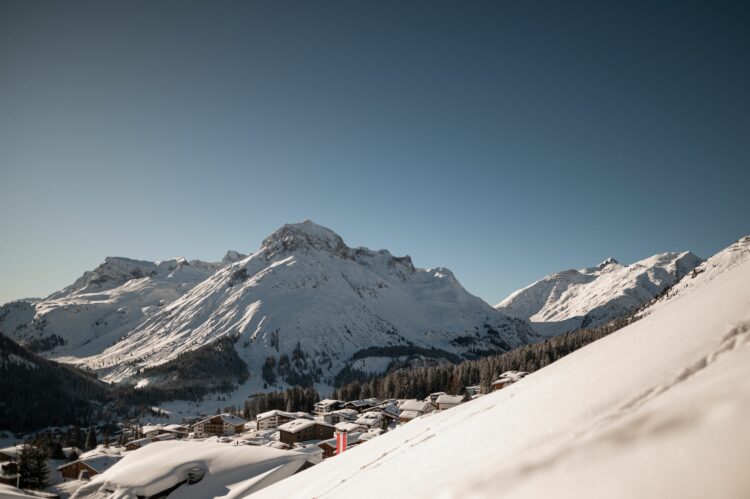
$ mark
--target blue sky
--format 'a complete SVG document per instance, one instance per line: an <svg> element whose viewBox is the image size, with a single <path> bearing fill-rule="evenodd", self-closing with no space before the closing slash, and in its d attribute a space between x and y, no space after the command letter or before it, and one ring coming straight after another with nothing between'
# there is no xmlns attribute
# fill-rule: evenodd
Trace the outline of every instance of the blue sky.
<svg viewBox="0 0 750 499"><path fill-rule="evenodd" d="M340 233L347 243L411 255L418 267L450 267L468 290L492 303L549 272L593 265L611 255L626 264L657 252L690 249L704 258L750 231L746 193L750 183L749 10L745 3L629 3L622 5L551 2L54 2L6 1L0 6L0 301L45 295L66 285L110 255L157 260L178 255L218 261L228 248L250 253L279 225L309 218Z"/></svg>

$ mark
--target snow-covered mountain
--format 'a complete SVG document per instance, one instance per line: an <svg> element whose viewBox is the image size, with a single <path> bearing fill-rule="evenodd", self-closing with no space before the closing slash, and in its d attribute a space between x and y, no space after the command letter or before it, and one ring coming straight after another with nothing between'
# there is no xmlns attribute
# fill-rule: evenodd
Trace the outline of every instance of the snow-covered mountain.
<svg viewBox="0 0 750 499"><path fill-rule="evenodd" d="M237 336L236 350L250 368L252 378L259 380L265 364L266 380L312 378L319 383L349 366L368 371L381 371L392 358L413 354L441 357L447 355L471 356L475 352L504 350L534 340L534 335L525 322L508 318L465 290L448 269L416 269L408 257L395 257L385 250L374 251L364 248L350 248L331 230L307 221L302 223L285 225L265 239L259 251L221 269L140 325L124 339L101 353L83 360L86 365L102 373L105 379L116 381L132 375L140 368L165 362L226 335Z"/></svg>
<svg viewBox="0 0 750 499"><path fill-rule="evenodd" d="M750 459L750 283L750 237L746 237L703 263L698 270L683 277L674 290L647 307L642 319L543 368L511 386L446 411L426 415L297 475L264 489L252 497L370 497L375 490L380 497L507 498L572 497L580 498L749 497L750 481L745 465Z"/></svg>
<svg viewBox="0 0 750 499"><path fill-rule="evenodd" d="M628 265L623 265L610 257L595 267L578 270L568 270L549 275L522 289L518 290L496 305L496 309L510 316L529 320L536 330L544 334L557 334L580 327L597 326L640 308L689 273L703 261L690 252L676 253L661 253Z"/></svg>
<svg viewBox="0 0 750 499"><path fill-rule="evenodd" d="M393 359L461 358L506 349L540 339L523 320L510 318L466 291L447 268L416 269L408 256L396 258L387 251L348 247L337 233L308 221L283 226L265 239L259 251L247 256L230 251L220 265L178 260L156 263L111 258L64 290L36 304L24 303L6 304L6 318L0 318L0 328L20 340L57 343L52 355L94 369L107 381L119 381L133 376L141 369L159 365L227 336L236 338L235 349L250 371L250 377L257 385L311 381L327 385L344 368L373 372L383 371Z"/></svg>
<svg viewBox="0 0 750 499"><path fill-rule="evenodd" d="M71 285L42 300L21 300L8 303L0 307L0 331L35 350L57 355L84 356L98 353L113 344L159 310L207 278L223 265L236 261L237 252L229 252L224 263L209 263L198 260L189 261L179 258L158 262L141 261L118 257L109 257L93 271L87 271Z"/></svg>

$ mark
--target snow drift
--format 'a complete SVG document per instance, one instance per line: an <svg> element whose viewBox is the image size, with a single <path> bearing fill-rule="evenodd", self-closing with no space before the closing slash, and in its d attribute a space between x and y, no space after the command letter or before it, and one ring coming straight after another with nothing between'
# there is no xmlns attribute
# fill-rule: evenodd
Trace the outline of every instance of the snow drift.
<svg viewBox="0 0 750 499"><path fill-rule="evenodd" d="M102 474L96 476L74 494L73 499L98 498L105 497L113 499L135 499L139 497L152 497L167 492L169 499L203 499L212 497L235 498L247 495L295 473L307 465L311 457L305 454L262 447L195 441L168 441L154 443L130 453L120 461Z"/></svg>

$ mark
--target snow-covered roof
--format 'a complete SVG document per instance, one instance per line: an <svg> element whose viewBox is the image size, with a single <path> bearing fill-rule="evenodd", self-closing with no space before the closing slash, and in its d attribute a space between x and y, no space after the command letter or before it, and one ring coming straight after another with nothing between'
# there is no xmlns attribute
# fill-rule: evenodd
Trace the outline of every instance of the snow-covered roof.
<svg viewBox="0 0 750 499"><path fill-rule="evenodd" d="M266 419L275 416L279 416L296 419L303 418L313 418L310 414L303 412L288 412L280 410L272 410L261 413L256 416L256 420Z"/></svg>
<svg viewBox="0 0 750 499"><path fill-rule="evenodd" d="M436 404L460 404L464 397L457 395L450 395L444 394L439 396L436 400Z"/></svg>
<svg viewBox="0 0 750 499"><path fill-rule="evenodd" d="M306 419L295 419L284 424L278 427L279 430L284 431L290 433L295 433L305 428L315 425L322 425L332 427L334 426L328 424L324 422L314 420Z"/></svg>
<svg viewBox="0 0 750 499"><path fill-rule="evenodd" d="M528 374L528 372L518 371L506 371L500 375L498 379L492 382L493 385L503 383L510 383L517 382Z"/></svg>
<svg viewBox="0 0 750 499"><path fill-rule="evenodd" d="M122 456L114 454L110 454L100 453L100 454L78 459L78 460L68 463L62 465L57 468L58 471L75 464L76 463L83 463L98 473L102 473L111 467L122 459Z"/></svg>
<svg viewBox="0 0 750 499"><path fill-rule="evenodd" d="M399 417L403 419L413 419L418 417L424 414L423 412L412 410L403 410L400 415Z"/></svg>
<svg viewBox="0 0 750 499"><path fill-rule="evenodd" d="M368 412L361 414L359 418L354 422L357 424L367 426L371 426L377 423L382 417L381 412Z"/></svg>
<svg viewBox="0 0 750 499"><path fill-rule="evenodd" d="M379 405L381 402L378 398L369 398L367 399L363 399L350 401L345 404L347 405L351 405L355 407L362 407Z"/></svg>
<svg viewBox="0 0 750 499"><path fill-rule="evenodd" d="M348 432L350 433L362 429L362 425L356 423L350 422L340 422L335 425L335 429Z"/></svg>
<svg viewBox="0 0 750 499"><path fill-rule="evenodd" d="M407 411L428 412L434 409L430 401L411 399L406 400L402 401L399 407L402 412Z"/></svg>
<svg viewBox="0 0 750 499"><path fill-rule="evenodd" d="M137 447L142 447L149 444L153 442L154 441L150 438L140 438L142 439L137 439L129 442L125 445L134 445Z"/></svg>
<svg viewBox="0 0 750 499"><path fill-rule="evenodd" d="M0 449L0 454L5 455L14 460L16 460L18 455L23 447L25 445L21 444L22 445L11 446Z"/></svg>
<svg viewBox="0 0 750 499"><path fill-rule="evenodd" d="M314 404L316 405L314 406L327 407L338 404L342 404L344 402L339 400L333 399L324 399Z"/></svg>
<svg viewBox="0 0 750 499"><path fill-rule="evenodd" d="M293 474L301 468L309 459L305 454L262 447L244 445L238 446L207 442L189 441L171 441L156 443L129 455L103 473L96 476L73 495L77 499L104 497L100 489L117 490L117 497L154 496L175 486L179 487L169 496L184 499L204 499L209 497L240 498ZM197 468L205 474L197 483L178 485L187 479L188 472Z"/></svg>

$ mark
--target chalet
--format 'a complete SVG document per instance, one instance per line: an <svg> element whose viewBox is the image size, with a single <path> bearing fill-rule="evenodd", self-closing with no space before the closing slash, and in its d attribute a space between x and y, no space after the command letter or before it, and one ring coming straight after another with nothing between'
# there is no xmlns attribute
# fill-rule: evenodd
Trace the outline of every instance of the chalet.
<svg viewBox="0 0 750 499"><path fill-rule="evenodd" d="M429 395L426 400L430 401L434 406L436 403L436 401L439 396L447 394L444 392L434 392Z"/></svg>
<svg viewBox="0 0 750 499"><path fill-rule="evenodd" d="M314 411L313 411L315 415L323 415L337 410L342 408L345 402L338 400L329 399L325 399L318 402L314 404Z"/></svg>
<svg viewBox="0 0 750 499"><path fill-rule="evenodd" d="M281 425L296 419L312 419L312 416L303 412L288 412L277 410L273 410L258 414L256 421L256 430L265 430L277 428Z"/></svg>
<svg viewBox="0 0 750 499"><path fill-rule="evenodd" d="M8 462L6 461L16 462L21 451L24 445L17 445L0 449L0 462Z"/></svg>
<svg viewBox="0 0 750 499"><path fill-rule="evenodd" d="M332 438L334 434L334 426L319 421L306 419L298 419L279 426L279 441L290 445L299 442L314 440L323 440Z"/></svg>
<svg viewBox="0 0 750 499"><path fill-rule="evenodd" d="M383 415L393 420L398 420L401 411L398 406L394 403L390 402L385 402L372 410L377 410L382 411Z"/></svg>
<svg viewBox="0 0 750 499"><path fill-rule="evenodd" d="M17 482L18 476L17 474L18 470L18 466L16 462L12 461L8 461L0 465L0 484L12 485L15 486ZM1 493L0 497L2 497Z"/></svg>
<svg viewBox="0 0 750 499"><path fill-rule="evenodd" d="M470 386L465 386L465 390L471 398L482 393L481 389L481 385L474 385Z"/></svg>
<svg viewBox="0 0 750 499"><path fill-rule="evenodd" d="M213 416L198 422L193 427L193 432L196 438L205 438L211 436L227 436L243 432L246 420L234 415L225 413L219 415Z"/></svg>
<svg viewBox="0 0 750 499"><path fill-rule="evenodd" d="M373 428L379 427L381 423L381 419L384 417L380 411L369 411L360 415L360 416L354 423L368 429Z"/></svg>
<svg viewBox="0 0 750 499"><path fill-rule="evenodd" d="M344 408L354 410L360 413L364 412L368 410L381 404L380 400L376 398L369 398L366 399L350 401L344 404Z"/></svg>
<svg viewBox="0 0 750 499"><path fill-rule="evenodd" d="M317 445L323 452L323 458L326 459L335 456L337 445L336 437L330 439L321 441ZM352 447L364 442L364 440L360 440L362 433L358 432L347 433L346 450L348 450Z"/></svg>
<svg viewBox="0 0 750 499"><path fill-rule="evenodd" d="M464 397L457 395L450 395L444 394L439 396L436 400L437 410L443 410L448 409L456 406L462 403Z"/></svg>
<svg viewBox="0 0 750 499"><path fill-rule="evenodd" d="M356 420L359 415L359 411L349 408L341 409L330 412L318 417L322 419L326 422L330 424L336 424L340 422L352 421Z"/></svg>
<svg viewBox="0 0 750 499"><path fill-rule="evenodd" d="M152 443L154 441L150 438L142 438L128 442L125 446L126 451L131 451L136 450L145 446Z"/></svg>
<svg viewBox="0 0 750 499"><path fill-rule="evenodd" d="M429 400L424 401L413 399L402 401L399 407L400 411L399 418L399 423L405 423L410 421L415 418L433 411L435 408Z"/></svg>
<svg viewBox="0 0 750 499"><path fill-rule="evenodd" d="M69 479L76 480L81 478L82 474L90 478L105 471L118 462L122 456L106 453L100 453L91 456L79 459L70 463L66 463L56 469L61 473L63 480Z"/></svg>
<svg viewBox="0 0 750 499"><path fill-rule="evenodd" d="M340 422L335 425L335 429L339 431L344 431L349 434L363 432L367 431L368 428L360 425L353 422Z"/></svg>
<svg viewBox="0 0 750 499"><path fill-rule="evenodd" d="M508 371L501 374L499 378L492 383L492 387L493 391L496 391L506 387L518 381L524 377L529 374L527 372L519 371Z"/></svg>

